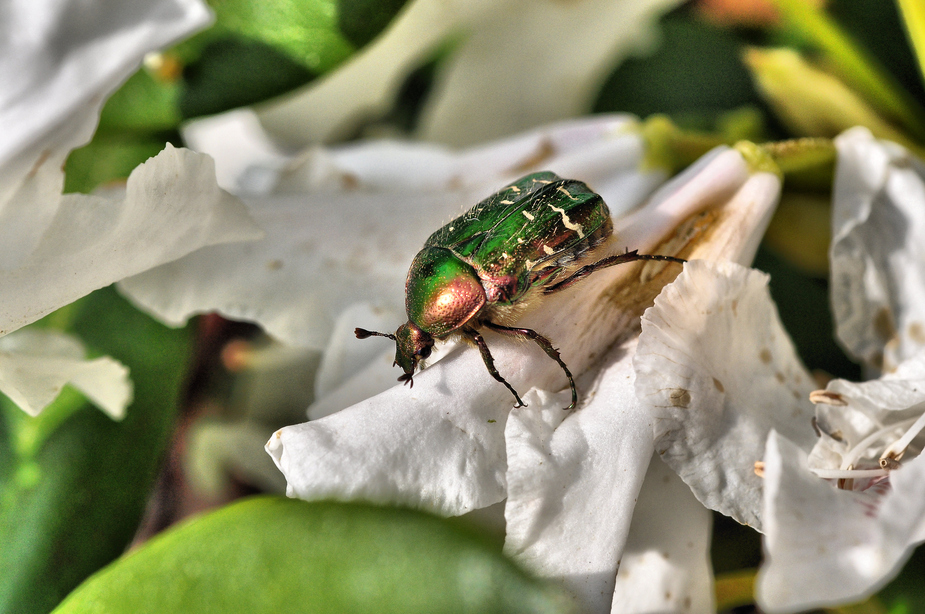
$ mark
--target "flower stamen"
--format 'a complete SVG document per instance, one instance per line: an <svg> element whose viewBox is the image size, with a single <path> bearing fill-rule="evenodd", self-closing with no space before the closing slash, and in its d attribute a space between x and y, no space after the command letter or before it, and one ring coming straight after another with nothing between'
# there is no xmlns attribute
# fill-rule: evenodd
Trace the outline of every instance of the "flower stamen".
<svg viewBox="0 0 925 614"><path fill-rule="evenodd" d="M880 461L882 466L885 461L896 461L900 459L908 446L912 441L925 427L925 412L916 419L912 425L903 436L888 446L881 456ZM914 409L925 409L925 403L921 403Z"/></svg>
<svg viewBox="0 0 925 614"><path fill-rule="evenodd" d="M863 439L852 448L847 451L843 457L841 470L847 470L863 457L864 453L869 447L882 438L885 438L898 429L905 429L917 422L915 418L902 421L879 429ZM918 420L922 420L921 416Z"/></svg>

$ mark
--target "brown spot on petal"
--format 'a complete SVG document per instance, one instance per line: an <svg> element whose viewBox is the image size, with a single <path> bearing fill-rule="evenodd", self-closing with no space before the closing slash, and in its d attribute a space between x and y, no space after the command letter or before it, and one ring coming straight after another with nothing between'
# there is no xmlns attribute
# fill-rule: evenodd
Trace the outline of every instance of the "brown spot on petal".
<svg viewBox="0 0 925 614"><path fill-rule="evenodd" d="M669 394L669 399L673 407L688 407L691 402L691 396L688 390L681 388L675 388Z"/></svg>
<svg viewBox="0 0 925 614"><path fill-rule="evenodd" d="M345 172L341 174L341 184L343 189L348 190L354 190L360 187L360 180L356 174Z"/></svg>
<svg viewBox="0 0 925 614"><path fill-rule="evenodd" d="M762 348L759 354L759 358L763 364L770 364L773 358L771 351L767 348Z"/></svg>
<svg viewBox="0 0 925 614"><path fill-rule="evenodd" d="M918 343L925 344L925 326L920 322L911 322L908 328L908 336L914 341Z"/></svg>
<svg viewBox="0 0 925 614"><path fill-rule="evenodd" d="M278 259L274 259L267 262L266 266L269 270L273 271L280 270L283 266L283 261Z"/></svg>
<svg viewBox="0 0 925 614"><path fill-rule="evenodd" d="M721 381L714 377L713 382L715 387L720 393L724 393L725 389Z"/></svg>
<svg viewBox="0 0 925 614"><path fill-rule="evenodd" d="M775 379L780 383L784 383L785 381L785 376L779 371L775 373Z"/></svg>
<svg viewBox="0 0 925 614"><path fill-rule="evenodd" d="M42 151L40 155L33 165L28 174L28 177L31 178L36 175L38 171L41 167L47 161L52 151L47 149Z"/></svg>
<svg viewBox="0 0 925 614"><path fill-rule="evenodd" d="M891 311L888 307L881 307L874 316L873 327L877 335L885 342L893 338L896 334L896 329Z"/></svg>

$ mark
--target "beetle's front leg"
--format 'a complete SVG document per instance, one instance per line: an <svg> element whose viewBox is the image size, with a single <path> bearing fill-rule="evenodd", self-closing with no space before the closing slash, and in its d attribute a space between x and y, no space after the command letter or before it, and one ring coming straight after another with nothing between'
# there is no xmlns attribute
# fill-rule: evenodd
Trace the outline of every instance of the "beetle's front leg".
<svg viewBox="0 0 925 614"><path fill-rule="evenodd" d="M620 264L642 260L649 260L671 262L683 264L687 261L670 256L638 254L638 250L632 250L625 253L604 258L594 263L584 266L567 278L561 281L543 289L543 294L550 294L565 289L596 271L601 269Z"/></svg>
<svg viewBox="0 0 925 614"><path fill-rule="evenodd" d="M461 332L466 336L476 343L484 363L487 369L494 379L506 386L515 397L517 404L515 407L526 407L526 405L519 396L515 389L502 377L495 367L493 358L483 337L475 330L471 328L463 328Z"/></svg>
<svg viewBox="0 0 925 614"><path fill-rule="evenodd" d="M552 345L550 341L532 329L524 328L517 328L509 327L493 323L489 321L484 321L484 325L502 334L525 337L529 338L538 344L548 356L557 362L566 374L571 388L571 401L570 405L562 409L567 410L574 409L577 404L577 389L572 374L562 359L557 349Z"/></svg>

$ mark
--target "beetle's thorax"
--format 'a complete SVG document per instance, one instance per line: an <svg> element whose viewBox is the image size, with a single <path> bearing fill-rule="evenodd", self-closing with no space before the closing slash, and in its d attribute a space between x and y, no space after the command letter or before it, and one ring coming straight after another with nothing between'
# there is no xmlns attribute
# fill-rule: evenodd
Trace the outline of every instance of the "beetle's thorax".
<svg viewBox="0 0 925 614"><path fill-rule="evenodd" d="M411 325L433 337L442 338L463 326L475 317L487 302L484 288L475 270L448 249L436 247L425 247L415 258L410 268L406 283L406 310L410 321L405 326Z"/></svg>

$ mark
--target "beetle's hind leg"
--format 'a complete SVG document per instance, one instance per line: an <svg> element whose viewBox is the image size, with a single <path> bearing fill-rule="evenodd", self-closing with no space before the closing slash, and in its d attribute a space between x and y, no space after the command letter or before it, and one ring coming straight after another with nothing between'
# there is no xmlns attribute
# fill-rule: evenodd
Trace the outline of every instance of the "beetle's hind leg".
<svg viewBox="0 0 925 614"><path fill-rule="evenodd" d="M526 407L526 405L519 396L517 392L500 374L495 367L493 359L488 347L483 338L477 331L471 328L465 328L460 332L476 343L484 363L487 369L494 379L505 385L514 396L517 402L516 407Z"/></svg>
<svg viewBox="0 0 925 614"><path fill-rule="evenodd" d="M564 410L573 410L577 404L577 389L572 375L568 368L562 359L557 349L553 346L549 340L532 329L508 327L487 321L483 321L484 325L497 332L511 336L527 337L539 345L548 356L558 363L565 373L569 381L571 392L571 403Z"/></svg>
<svg viewBox="0 0 925 614"><path fill-rule="evenodd" d="M687 261L673 256L638 254L638 250L633 250L625 253L608 257L583 267L578 270L567 278L543 289L543 294L550 294L567 288L596 271L608 267L640 260L649 260L671 262L683 264Z"/></svg>

